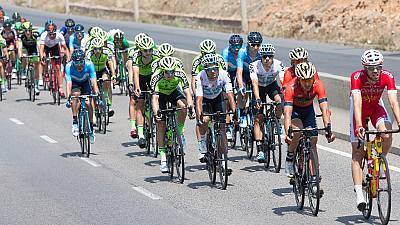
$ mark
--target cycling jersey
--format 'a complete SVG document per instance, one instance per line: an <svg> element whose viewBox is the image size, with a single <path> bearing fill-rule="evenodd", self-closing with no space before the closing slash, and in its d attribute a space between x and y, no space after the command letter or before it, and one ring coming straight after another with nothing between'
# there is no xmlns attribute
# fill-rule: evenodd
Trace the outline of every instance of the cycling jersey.
<svg viewBox="0 0 400 225"><path fill-rule="evenodd" d="M320 103L327 102L327 98L324 87L321 80L315 80L315 81L310 92L304 92L299 83L298 78L295 78L287 87L286 85L286 89L284 93L285 106L306 107L310 106L313 104L313 100L317 95L318 99L319 104Z"/></svg>
<svg viewBox="0 0 400 225"><path fill-rule="evenodd" d="M89 35L85 33L84 33L83 37L80 41L77 37L75 33L74 34L69 36L69 46L68 44L69 49L82 49L82 47L86 45L84 42L85 41L86 41L85 37Z"/></svg>
<svg viewBox="0 0 400 225"><path fill-rule="evenodd" d="M161 58L156 59L154 62L152 62L151 68L152 66L152 71L153 73L157 71L155 70L157 70L159 66L159 62ZM182 62L179 58L175 57L171 57L174 58L176 60L177 64L177 68L181 69L182 71L183 69L183 64Z"/></svg>
<svg viewBox="0 0 400 225"><path fill-rule="evenodd" d="M81 83L90 82L90 79L96 79L96 75L94 67L94 65L91 61L87 60L85 60L85 64L83 69L82 71L78 71L73 61L71 61L67 64L65 69L66 77L66 81L68 82L77 83Z"/></svg>
<svg viewBox="0 0 400 225"><path fill-rule="evenodd" d="M57 45L65 45L65 40L61 33L57 32L56 33L56 37L54 39L50 39L50 38L47 31L44 31L40 37L40 44L45 46L51 48Z"/></svg>
<svg viewBox="0 0 400 225"><path fill-rule="evenodd" d="M273 62L268 71L265 71L265 69L261 60L258 60L254 62L249 65L250 76L251 80L258 80L258 85L262 87L265 87L269 85L278 79L280 75L284 73L284 68L282 62L276 59L273 59Z"/></svg>
<svg viewBox="0 0 400 225"><path fill-rule="evenodd" d="M17 34L15 30L11 29L13 30L6 31L4 28L1 32L1 35L6 41L7 46L9 46L9 45L14 43L17 38Z"/></svg>
<svg viewBox="0 0 400 225"><path fill-rule="evenodd" d="M219 69L219 73L218 77L214 80L209 80L205 70L201 71L196 77L196 96L202 96L207 99L213 99L217 97L224 91L227 93L232 92L232 85L229 76L227 72L221 69Z"/></svg>
<svg viewBox="0 0 400 225"><path fill-rule="evenodd" d="M197 74L203 70L203 66L201 63L203 58L203 54L198 54L194 59L192 63L192 70L191 72L192 76L196 76ZM223 57L221 55L217 54L216 54L218 58L218 64L220 69L226 70L226 64Z"/></svg>
<svg viewBox="0 0 400 225"><path fill-rule="evenodd" d="M180 69L175 69L174 74L171 80L169 80L164 77L164 73L162 70L158 69L153 76L150 83L151 90L156 94L161 93L165 95L169 95L171 94L180 87L184 90L188 88L189 88L189 83L187 79L186 75L184 71Z"/></svg>
<svg viewBox="0 0 400 225"><path fill-rule="evenodd" d="M231 78L231 82L233 78L236 77L237 63L237 55L235 58L235 55L230 51L230 47L228 46L223 50L221 54L224 59L224 60L227 65L227 72L230 74Z"/></svg>
<svg viewBox="0 0 400 225"><path fill-rule="evenodd" d="M152 62L153 62L159 58L153 51L152 57L149 63L148 64L144 64L143 61L143 55L142 57L141 51L136 51L131 57L130 55L130 59L132 60L132 65L138 67L139 69L139 75L142 76L151 76L152 74Z"/></svg>
<svg viewBox="0 0 400 225"><path fill-rule="evenodd" d="M29 56L30 55L38 55L38 42L37 37L38 39L39 35L38 33L32 33L32 36L28 38L25 34L22 34L20 39L22 43L22 45L27 51Z"/></svg>
<svg viewBox="0 0 400 225"><path fill-rule="evenodd" d="M293 79L296 78L295 71L294 72L294 67L290 67L286 69L284 73L284 76L282 84L282 85L284 89L286 85L290 84ZM319 79L319 76L317 71L314 76L315 80Z"/></svg>
<svg viewBox="0 0 400 225"><path fill-rule="evenodd" d="M245 83L249 82L250 80L250 78L249 65L253 62L259 59L260 57L259 53L257 51L255 58L251 58L248 50L249 46L248 45L246 46L241 48L238 53L237 62L237 68L243 69L243 79Z"/></svg>
<svg viewBox="0 0 400 225"><path fill-rule="evenodd" d="M124 50L129 48L130 47L129 44L128 40L124 37L122 41L122 42L121 46L117 49L121 50ZM115 46L115 44L114 39L111 35L108 40L113 43L114 43Z"/></svg>
<svg viewBox="0 0 400 225"><path fill-rule="evenodd" d="M87 57L94 65L96 72L103 71L105 67L106 69L107 63L108 61L112 59L112 54L111 50L107 49L108 48L103 48L103 51L99 57L97 57L93 50L89 51L87 55Z"/></svg>

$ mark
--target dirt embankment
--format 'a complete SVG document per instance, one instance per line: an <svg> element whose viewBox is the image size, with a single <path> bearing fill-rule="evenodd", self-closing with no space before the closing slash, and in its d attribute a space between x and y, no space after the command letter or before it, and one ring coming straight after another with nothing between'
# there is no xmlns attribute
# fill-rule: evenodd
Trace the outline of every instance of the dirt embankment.
<svg viewBox="0 0 400 225"><path fill-rule="evenodd" d="M291 38L329 42L336 42L354 45L377 47L388 50L400 50L400 0L268 0L247 0L248 5L249 29L261 31L265 36ZM210 24L211 21L183 19L179 17L158 17L145 13L149 11L183 15L193 15L205 18L223 18L238 22L241 18L240 11L240 0L221 0L217 1L209 0L139 0L140 10L143 16L141 21L169 24L185 27L203 28L215 30L237 31L240 23L233 23L228 25L219 23ZM103 6L111 8L133 9L133 0L121 0L117 1L109 0L69 0L73 3L81 3L94 6ZM50 5L44 0L32 0L33 7L64 12L64 1L57 1ZM118 19L133 20L133 16L128 16L124 13L124 18L118 17L118 12L113 15L107 15ZM26 0L14 0L18 4L26 4Z"/></svg>

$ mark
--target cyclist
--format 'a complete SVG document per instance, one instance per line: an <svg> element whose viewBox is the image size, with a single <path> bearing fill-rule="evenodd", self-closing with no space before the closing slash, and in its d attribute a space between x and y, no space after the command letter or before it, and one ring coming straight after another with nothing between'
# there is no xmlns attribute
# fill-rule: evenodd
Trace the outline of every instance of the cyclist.
<svg viewBox="0 0 400 225"><path fill-rule="evenodd" d="M280 75L283 75L284 69L282 62L274 58L275 54L275 47L271 44L262 44L258 52L262 58L254 62L249 65L250 77L252 82L254 97L256 101L256 107L258 111L258 115L255 117L254 124L254 135L256 143L258 155L257 158L258 162L262 163L265 162L265 158L264 153L262 150L262 144L263 134L261 128L263 125L263 116L264 112L262 106L261 108L261 103L266 103L267 95L273 101L280 104L282 102L281 95L282 94L281 89L278 83ZM277 118L280 119L282 114L282 108L279 104L275 109Z"/></svg>
<svg viewBox="0 0 400 225"><path fill-rule="evenodd" d="M157 141L159 148L160 156L161 160L160 169L162 173L168 172L167 161L165 151L166 150L164 141L166 125L164 121L159 121L162 119L159 114L159 110L166 109L169 101L173 106L177 106L180 108L188 107L190 112L190 117L194 119L193 102L189 87L189 83L186 76L185 72L177 66L177 63L173 57L166 56L159 61L159 67L154 74L150 82L153 93L152 96L152 108L157 121ZM177 123L177 128L184 150L186 149L186 142L184 136L184 125L187 113L185 109L178 112Z"/></svg>
<svg viewBox="0 0 400 225"><path fill-rule="evenodd" d="M97 79L102 78L106 80L110 79L110 74L115 78L115 71L113 67L112 60L112 53L110 49L104 47L104 41L99 38L92 39L91 50L87 53L87 57L94 65ZM114 111L112 108L112 96L111 81L104 81L104 91L105 97L109 100L105 104L109 105L109 117L112 117L114 115ZM111 68L111 72L108 70L107 65Z"/></svg>
<svg viewBox="0 0 400 225"><path fill-rule="evenodd" d="M295 78L296 78L295 71L295 66L300 63L304 62L308 62L308 54L307 50L302 47L298 47L293 49L292 49L289 54L289 56L291 63L291 67L287 68L285 71L283 80L282 85L283 89L285 89L285 86L290 83L291 80ZM314 77L316 80L319 79L318 73L317 71Z"/></svg>
<svg viewBox="0 0 400 225"><path fill-rule="evenodd" d="M129 81L134 80L134 93L129 94L132 96L134 95L137 96L136 114L138 135L139 138L138 143L140 148L144 148L146 143L145 142L143 131L143 127L144 119L143 114L144 110L144 94L140 91L147 91L150 84L151 76L152 74L151 65L158 57L157 52L153 52L154 42L151 37L146 36L141 38L138 44L139 51L136 52L127 62L132 64L132 73L129 73ZM131 88L129 89L133 89L131 84Z"/></svg>
<svg viewBox="0 0 400 225"><path fill-rule="evenodd" d="M8 53L7 48L6 41L0 34L0 58L1 56L0 63L0 78L1 82L0 82L2 90L2 92L7 92L7 85L4 83L6 83L5 70L6 64L8 60Z"/></svg>
<svg viewBox="0 0 400 225"><path fill-rule="evenodd" d="M170 57L174 58L176 65L178 68L183 70L183 65L182 61L178 58L177 57L173 57L174 52L174 48L171 44L167 43L162 43L164 44L159 45L157 49L160 58L159 58L152 63L152 72L154 73L159 67L159 63L162 58L166 57Z"/></svg>
<svg viewBox="0 0 400 225"><path fill-rule="evenodd" d="M11 61L13 69L12 70L12 78L15 79L16 77L16 72L17 72L15 68L16 56L16 52L15 54L16 48L16 41L18 38L16 31L12 28L12 24L10 20L6 20L3 25L3 30L1 31L1 35L6 41L6 45L9 52L10 50L9 57L9 58Z"/></svg>
<svg viewBox="0 0 400 225"><path fill-rule="evenodd" d="M116 29L118 30L111 30L109 35L109 39L114 45L115 50L126 50L126 51L122 53L122 65L125 66L127 61L128 52L127 51L129 48L129 44L127 39L125 38L124 33L120 30ZM119 68L117 64L115 64L116 75L118 71L118 67ZM120 76L117 77L112 80L116 79L118 84ZM117 51L115 51L115 59L117 55L118 57Z"/></svg>
<svg viewBox="0 0 400 225"><path fill-rule="evenodd" d="M315 80L316 67L310 62L304 62L297 65L295 69L296 78L287 86L284 95L285 102L284 103L284 126L286 137L285 141L288 143L288 150L286 158L286 172L287 176L292 177L294 168L293 165L293 161L294 151L296 150L300 137L300 133L295 133L291 139L288 135L288 131L290 126L295 129L308 128L316 128L316 122L315 113L313 105L313 101L315 97L318 97L319 106L322 113L324 126L326 127L331 123L328 102L324 87L321 80ZM311 143L313 151L317 151L316 147L318 134L316 130L312 135ZM335 138L335 134L328 135L328 132L326 135L328 142L332 142ZM315 176L311 179L317 179Z"/></svg>
<svg viewBox="0 0 400 225"><path fill-rule="evenodd" d="M73 19L69 18L65 21L65 26L64 26L60 29L60 33L63 35L66 42L66 45L69 46L69 37L73 35L74 33L75 21Z"/></svg>
<svg viewBox="0 0 400 225"><path fill-rule="evenodd" d="M4 22L10 19L9 18L9 17L5 15L5 13L3 9L1 9L0 12L0 26L3 27Z"/></svg>
<svg viewBox="0 0 400 225"><path fill-rule="evenodd" d="M388 97L396 122L400 128L400 114L397 96L397 91L393 74L382 67L384 61L383 56L379 50L370 49L365 51L361 58L363 69L353 72L351 76L350 118L350 137L352 144L352 171L354 186L356 192L357 202L357 208L361 211L365 210L366 204L362 191L362 173L361 164L365 153L362 145L358 149L358 139L364 139L366 124L366 118L370 118L373 126L378 130L383 131L388 129L392 129L391 121L386 109L381 98L385 87L388 91ZM390 150L392 142L392 136L389 134L382 134L383 142L383 154L386 155Z"/></svg>
<svg viewBox="0 0 400 225"><path fill-rule="evenodd" d="M249 64L253 62L260 58L258 51L263 40L262 36L259 32L253 31L248 33L247 40L247 46L239 50L237 60L237 70L236 79L238 90L240 93L238 96L238 105L240 112L240 122L239 127L247 127L247 120L246 116L245 107L247 102L248 96L246 93L247 86L250 86L251 82L249 68Z"/></svg>
<svg viewBox="0 0 400 225"><path fill-rule="evenodd" d="M85 54L82 50L78 49L72 53L72 60L67 64L65 69L67 84L67 94L68 98L67 107L72 106L73 123L72 124L72 133L75 137L79 135L78 118L78 113L79 107L78 103L75 98L71 103L70 96L89 95L93 93L98 95L99 91L96 79L96 75L93 63L88 60L85 60ZM93 130L93 110L92 105L94 104L87 103L87 108L89 113L89 117L91 129L92 132L89 135L89 140L92 145L95 141L95 133Z"/></svg>
<svg viewBox="0 0 400 225"><path fill-rule="evenodd" d="M197 124L199 128L200 138L198 142L200 149L199 160L204 163L204 155L207 151L206 140L206 134L208 127L209 118L202 116L203 112L214 113L218 111L225 112L224 92L225 92L231 109L235 112L236 106L232 90L232 85L228 73L219 67L219 60L217 55L213 54L207 54L203 57L202 64L205 68L196 76L196 114ZM225 117L221 117L221 128L222 134L226 134ZM226 135L223 135L223 141L224 151L227 151L227 144Z"/></svg>
<svg viewBox="0 0 400 225"><path fill-rule="evenodd" d="M83 39L88 35L84 32L84 26L80 24L76 24L74 28L74 34L69 37L69 49L71 53L72 51L73 53L74 49L79 49L85 50L82 48L86 45L83 43Z"/></svg>
<svg viewBox="0 0 400 225"><path fill-rule="evenodd" d="M50 55L53 56L61 56L61 51L67 55L67 59L69 59L69 54L63 35L57 31L57 26L51 21L49 21L46 27L46 31L42 33L40 37L40 41L39 54L42 61L40 65L42 72L46 61L46 56ZM61 71L61 58L54 60L55 64L56 76L58 79L59 88L59 92L61 97L65 97L63 89L63 77Z"/></svg>
<svg viewBox="0 0 400 225"><path fill-rule="evenodd" d="M28 56L38 56L31 59L29 59L32 63L35 70L35 79L34 77L35 91L36 95L40 95L39 84L39 63L40 61L38 53L38 41L39 35L37 32L33 32L33 27L31 22L26 22L21 25L24 31L17 43L18 54L19 58L22 58L23 52L23 48L25 49ZM28 59L24 59L23 58L22 63L24 70ZM25 74L27 73L22 73Z"/></svg>

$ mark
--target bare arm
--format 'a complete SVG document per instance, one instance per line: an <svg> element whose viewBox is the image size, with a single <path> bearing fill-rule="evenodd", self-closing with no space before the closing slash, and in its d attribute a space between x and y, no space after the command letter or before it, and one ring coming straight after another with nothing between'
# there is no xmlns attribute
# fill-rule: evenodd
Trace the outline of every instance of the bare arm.
<svg viewBox="0 0 400 225"><path fill-rule="evenodd" d="M237 111L236 110L236 104L234 98L233 92L229 92L228 94L227 92L227 96L230 107L233 112Z"/></svg>
<svg viewBox="0 0 400 225"><path fill-rule="evenodd" d="M152 95L152 104L153 114L156 115L157 115L157 113L159 109L159 95Z"/></svg>
<svg viewBox="0 0 400 225"><path fill-rule="evenodd" d="M330 111L328 106L328 102L323 102L319 104L320 109L322 113L323 121L325 127L327 127L328 124L331 123L330 116Z"/></svg>
<svg viewBox="0 0 400 225"><path fill-rule="evenodd" d="M291 124L291 117L293 109L293 107L291 106L284 106L284 124L285 134L288 135L288 131Z"/></svg>
<svg viewBox="0 0 400 225"><path fill-rule="evenodd" d="M400 124L400 113L398 101L397 96L397 91L390 91L389 89L388 94L388 96L389 102L393 111L394 116L397 122L397 124Z"/></svg>
<svg viewBox="0 0 400 225"><path fill-rule="evenodd" d="M353 92L352 95L353 100L354 114L356 125L357 127L361 127L363 123L362 119L361 119L362 101L361 92Z"/></svg>

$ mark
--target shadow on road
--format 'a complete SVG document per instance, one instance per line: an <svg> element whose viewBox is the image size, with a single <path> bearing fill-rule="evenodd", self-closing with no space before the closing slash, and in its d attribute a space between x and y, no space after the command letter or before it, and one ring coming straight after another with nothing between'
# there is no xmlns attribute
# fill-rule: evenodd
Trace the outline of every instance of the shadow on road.
<svg viewBox="0 0 400 225"><path fill-rule="evenodd" d="M130 147L137 146L137 142L124 142L126 143L121 143L121 146L126 147Z"/></svg>
<svg viewBox="0 0 400 225"><path fill-rule="evenodd" d="M81 152L67 152L69 153L64 153L59 156L61 156L65 158L75 157L79 157L81 156Z"/></svg>
<svg viewBox="0 0 400 225"><path fill-rule="evenodd" d="M16 99L15 102L19 102L32 101L26 98L22 99Z"/></svg>
<svg viewBox="0 0 400 225"><path fill-rule="evenodd" d="M313 216L311 209L307 207L305 207L301 210L298 210L297 206L293 205L294 206L290 206L274 208L272 209L274 213L275 214L279 216L283 216L289 214L297 213L298 214L310 216ZM321 210L320 208L319 213L321 213L325 212L325 210Z"/></svg>
<svg viewBox="0 0 400 225"><path fill-rule="evenodd" d="M238 162L243 160L247 160L248 159L247 156L243 155L244 156L235 156L227 158L230 160L228 161L234 162Z"/></svg>
<svg viewBox="0 0 400 225"><path fill-rule="evenodd" d="M159 166L160 164L160 160L153 160L151 161L145 162L144 165L152 167Z"/></svg>
<svg viewBox="0 0 400 225"><path fill-rule="evenodd" d="M205 164L199 164L201 165L186 166L185 167L185 171L192 172L204 171L205 169Z"/></svg>
<svg viewBox="0 0 400 225"><path fill-rule="evenodd" d="M201 187L205 187L216 188L216 186L211 184L209 181L205 182L206 181L202 182L189 183L187 186L192 189L199 189Z"/></svg>
<svg viewBox="0 0 400 225"><path fill-rule="evenodd" d="M55 104L51 101L52 102L44 102L35 104L38 106L49 105L59 106L56 104ZM64 104L61 102L60 105L61 106Z"/></svg>
<svg viewBox="0 0 400 225"><path fill-rule="evenodd" d="M162 176L148 177L143 180L150 183L168 182L172 181L171 180L170 178L167 174Z"/></svg>
<svg viewBox="0 0 400 225"><path fill-rule="evenodd" d="M338 217L337 218L335 221L340 222L346 225L361 224L381 224L379 217L375 216L371 216L369 220L365 220L365 218L360 213L359 215L355 215ZM398 221L396 220L395 220L393 221Z"/></svg>
<svg viewBox="0 0 400 225"><path fill-rule="evenodd" d="M291 195L293 192L293 188L289 187L285 188L281 188L273 189L272 192L274 194L277 196L282 197L289 195Z"/></svg>
<svg viewBox="0 0 400 225"><path fill-rule="evenodd" d="M263 165L258 165L254 166L251 166L245 167L241 169L239 170L241 170L253 173L254 172L267 171Z"/></svg>
<svg viewBox="0 0 400 225"><path fill-rule="evenodd" d="M137 157L140 156L148 156L146 151L143 151L139 152L131 152L126 154L126 156L130 157L131 158Z"/></svg>

